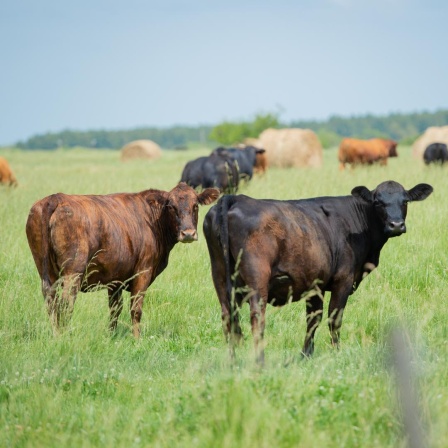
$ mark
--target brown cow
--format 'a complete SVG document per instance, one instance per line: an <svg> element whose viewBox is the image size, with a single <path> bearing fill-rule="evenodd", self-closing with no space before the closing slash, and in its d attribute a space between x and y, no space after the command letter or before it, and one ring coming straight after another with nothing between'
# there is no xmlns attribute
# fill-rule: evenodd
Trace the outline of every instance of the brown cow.
<svg viewBox="0 0 448 448"><path fill-rule="evenodd" d="M0 183L11 186L16 186L19 184L18 183L6 159L2 157L0 157Z"/></svg>
<svg viewBox="0 0 448 448"><path fill-rule="evenodd" d="M377 162L381 165L387 165L387 159L390 157L397 157L398 155L396 150L397 142L390 139L374 138L369 140L365 140L350 138L344 138L341 142L339 147L338 158L340 163L339 167L341 170L345 169L345 164L351 164L352 167L362 164L372 164Z"/></svg>
<svg viewBox="0 0 448 448"><path fill-rule="evenodd" d="M105 195L68 195L60 193L49 196L35 203L31 208L26 226L28 242L42 282L42 290L50 317L57 331L63 317L70 317L78 291L86 292L96 286L104 286L108 289L110 313L110 328L115 330L122 307L122 290L131 291L131 316L134 336L139 337L143 300L146 290L167 265L170 252L177 242L190 243L197 239L198 204L208 205L219 197L219 191L213 188L205 189L200 195L184 183L180 183L169 192L151 189L137 193L121 193Z"/></svg>

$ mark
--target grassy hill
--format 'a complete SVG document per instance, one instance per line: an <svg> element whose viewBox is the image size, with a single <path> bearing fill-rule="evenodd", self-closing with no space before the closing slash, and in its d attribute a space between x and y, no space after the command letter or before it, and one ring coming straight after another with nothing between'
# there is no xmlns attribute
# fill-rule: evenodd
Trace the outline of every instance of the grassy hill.
<svg viewBox="0 0 448 448"><path fill-rule="evenodd" d="M149 188L171 189L175 185L187 160L203 154L205 150L166 152L157 162L120 162L117 151L84 149L27 152L3 149L0 154L8 159L20 183L17 189L0 188L0 223L2 247L0 259L0 446L17 447L233 447L394 447L406 445L394 374L390 362L390 330L396 326L405 327L411 347L413 383L430 447L445 447L448 430L448 338L446 289L448 258L446 168L428 167L410 157L410 147L399 147L399 158L391 159L387 167L372 166L344 172L338 171L335 148L325 151L322 169L272 169L240 190L253 197L280 199L349 194L354 186L365 185L371 189L384 180L393 179L410 188L423 181L434 185L434 193L425 202L409 204L407 233L386 243L379 266L350 298L344 317L339 352L331 348L327 326L323 323L317 332L315 357L302 362L299 355L305 334L305 304L300 302L277 309L268 306L266 334L266 367L262 371L255 367L247 306L241 313L246 342L237 352L237 365L231 368L221 329L220 307L213 287L202 221L208 207L200 209L199 242L174 247L169 265L149 289L144 304L141 340L135 341L131 335L128 296L115 334L109 334L107 294L104 290L79 295L70 327L58 337L53 336L41 292L40 281L26 241L25 224L29 209L36 200L55 192L78 194L137 191Z"/></svg>

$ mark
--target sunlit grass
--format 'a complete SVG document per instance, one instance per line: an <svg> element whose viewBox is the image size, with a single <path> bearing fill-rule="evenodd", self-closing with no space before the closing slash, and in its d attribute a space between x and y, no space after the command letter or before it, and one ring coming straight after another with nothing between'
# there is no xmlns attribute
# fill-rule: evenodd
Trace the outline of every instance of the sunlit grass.
<svg viewBox="0 0 448 448"><path fill-rule="evenodd" d="M344 318L339 352L333 351L325 323L317 330L315 358L303 363L298 355L305 335L304 303L296 303L280 309L268 307L266 334L266 367L262 372L255 366L247 306L242 311L242 326L247 341L237 351L237 364L231 369L222 333L220 309L211 279L210 264L201 224L208 207L200 209L199 242L174 247L167 269L156 280L146 295L142 321L142 339L136 342L131 335L128 294L116 333L109 334L107 295L105 291L79 294L70 327L58 337L53 336L40 288L40 281L26 240L25 227L28 212L33 202L51 193L101 194L157 188L169 190L177 183L186 160L203 155L203 151L167 152L156 162L120 162L118 152L84 150L44 152L2 151L19 179L18 189L0 188L0 378L0 446L26 447L95 446L214 447L310 447L314 446L381 447L405 446L393 377L389 362L389 329L399 324L407 329L412 343L413 371L426 433L432 447L445 447L448 428L448 337L446 288L448 272L447 202L445 196L447 171L411 160L410 148L399 148L400 158L390 160L388 166L338 171L335 149L326 151L323 168L310 170L273 170L242 187L241 192L258 198L294 198L347 194L358 184L372 189L383 180L394 179L410 188L423 181L432 184L436 190L425 202L410 204L407 221L408 233L389 242L383 249L379 266L350 298Z"/></svg>

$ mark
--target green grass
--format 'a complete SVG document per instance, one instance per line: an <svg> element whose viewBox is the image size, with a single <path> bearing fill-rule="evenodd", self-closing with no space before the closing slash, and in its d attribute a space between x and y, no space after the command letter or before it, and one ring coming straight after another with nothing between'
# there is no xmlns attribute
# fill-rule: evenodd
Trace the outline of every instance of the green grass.
<svg viewBox="0 0 448 448"><path fill-rule="evenodd" d="M237 364L231 369L222 333L219 304L212 283L206 245L202 232L202 220L209 207L200 210L199 242L189 245L177 245L171 253L170 264L149 290L145 300L140 341L131 338L128 296L115 335L109 334L107 295L105 291L79 294L70 327L58 337L53 336L40 288L40 281L25 237L25 221L33 202L51 193L106 193L154 188L170 189L177 183L186 160L204 154L200 151L166 152L158 162L120 162L118 152L77 150L48 152L23 152L3 150L20 183L17 189L0 188L0 446L15 447L107 446L120 447L316 447L406 447L393 373L390 367L390 329L397 325L406 327L412 344L413 373L426 435L431 447L445 447L448 430L448 302L447 297L448 239L447 232L446 169L427 167L410 157L410 148L399 148L400 158L390 160L388 167L371 167L343 172L338 171L335 150L326 150L323 168L310 170L271 170L240 190L253 197L292 198L348 194L354 186L365 185L371 189L383 180L394 179L409 188L422 181L432 184L436 190L425 202L410 204L407 221L408 233L389 242L382 251L380 265L350 298L343 322L340 350L336 352L330 346L327 326L322 324L317 333L315 357L301 362L299 354L305 334L304 303L296 303L280 309L268 307L266 335L266 368L260 371L255 365L247 306L241 314L246 341L237 352Z"/></svg>

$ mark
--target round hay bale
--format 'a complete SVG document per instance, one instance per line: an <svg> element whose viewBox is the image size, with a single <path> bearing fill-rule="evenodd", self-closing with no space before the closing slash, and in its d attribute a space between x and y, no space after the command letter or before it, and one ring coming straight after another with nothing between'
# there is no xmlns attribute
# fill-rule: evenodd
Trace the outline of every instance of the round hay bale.
<svg viewBox="0 0 448 448"><path fill-rule="evenodd" d="M275 129L269 128L261 133L256 146L266 150L267 161L269 166L284 167L294 167L298 168L307 167L320 167L322 164L323 153L322 146L316 134L310 129L289 128L281 129Z"/></svg>
<svg viewBox="0 0 448 448"><path fill-rule="evenodd" d="M427 128L423 134L415 141L412 147L412 156L418 159L423 160L423 155L426 148L432 143L443 143L448 144L448 124L447 126L437 127L431 127Z"/></svg>
<svg viewBox="0 0 448 448"><path fill-rule="evenodd" d="M158 144L150 140L137 140L129 143L124 146L121 151L121 157L122 161L126 161L134 159L141 159L154 160L158 158L162 155L162 151Z"/></svg>

